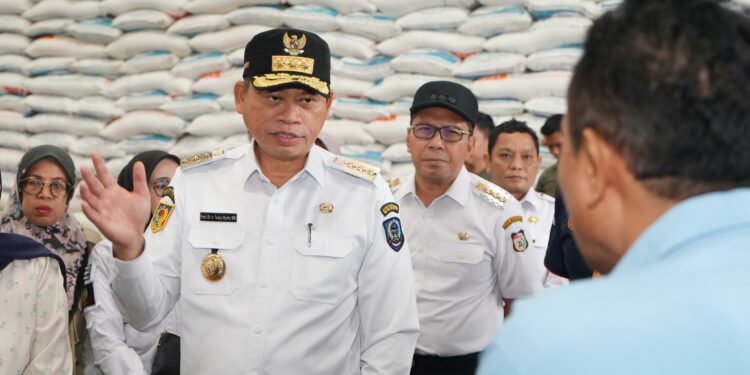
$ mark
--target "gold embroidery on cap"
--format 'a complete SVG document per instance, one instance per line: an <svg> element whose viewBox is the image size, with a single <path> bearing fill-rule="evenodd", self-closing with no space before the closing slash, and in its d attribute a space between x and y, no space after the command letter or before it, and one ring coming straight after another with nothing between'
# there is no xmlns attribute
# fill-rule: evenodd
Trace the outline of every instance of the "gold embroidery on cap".
<svg viewBox="0 0 750 375"><path fill-rule="evenodd" d="M279 71L287 71L298 72L308 74L313 74L314 59L305 57L289 56L272 56L272 71L276 72Z"/></svg>
<svg viewBox="0 0 750 375"><path fill-rule="evenodd" d="M253 77L253 85L258 88L265 88L290 83L300 83L310 87L325 95L329 94L329 89L327 83L315 77L295 75L284 73L272 73L259 76Z"/></svg>

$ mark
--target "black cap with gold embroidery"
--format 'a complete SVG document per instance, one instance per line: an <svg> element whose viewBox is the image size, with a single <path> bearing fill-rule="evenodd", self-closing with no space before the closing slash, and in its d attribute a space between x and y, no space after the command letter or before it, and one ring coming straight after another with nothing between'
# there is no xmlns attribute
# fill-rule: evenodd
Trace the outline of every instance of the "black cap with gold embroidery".
<svg viewBox="0 0 750 375"><path fill-rule="evenodd" d="M243 78L249 79L254 87L260 89L280 89L289 86L300 86L304 88L310 88L326 97L330 95L330 70L331 62L329 46L324 40L314 33L297 29L285 28L277 28L257 34L246 46L244 57L244 67Z"/></svg>

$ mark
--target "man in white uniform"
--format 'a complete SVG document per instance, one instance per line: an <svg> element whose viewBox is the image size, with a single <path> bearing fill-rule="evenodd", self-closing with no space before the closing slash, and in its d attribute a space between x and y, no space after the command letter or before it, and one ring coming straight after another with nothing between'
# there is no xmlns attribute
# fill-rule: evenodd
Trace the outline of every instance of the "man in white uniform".
<svg viewBox="0 0 750 375"><path fill-rule="evenodd" d="M451 82L438 81L427 83L417 90L411 110L411 124L407 136L407 144L416 173L400 181L391 181L398 204L382 206L383 215L401 211L406 236L411 248L421 330L411 374L450 375L474 374L479 354L490 341L494 330L503 319L500 304L504 302L507 312L515 298L527 296L541 289L535 277L533 259L526 253L528 245L519 204L505 191L466 170L464 164L473 146L471 135L477 116L477 99L466 87Z"/></svg>
<svg viewBox="0 0 750 375"><path fill-rule="evenodd" d="M492 181L508 191L520 202L523 210L523 216L529 230L528 237L530 241L530 254L537 258L535 264L538 276L545 288L553 286L567 284L567 280L549 272L544 266L544 261L550 232L554 219L555 199L534 189L533 185L541 164L538 138L535 132L523 122L515 120L511 120L498 125L490 134L488 147L490 156L490 174Z"/></svg>
<svg viewBox="0 0 750 375"><path fill-rule="evenodd" d="M227 151L221 150L185 159L172 181L172 188L157 207L144 242L141 232L143 221L149 217L148 196L142 165L136 164L132 194L116 185L99 156L93 157L99 179L85 168L82 190L84 212L112 242L119 272L112 286L124 309L130 324L139 329L149 329L160 322L178 299L181 310L181 370L197 374L321 374L408 374L418 333L418 325L410 257L396 212L381 213L380 208L394 199L377 169L338 157L313 145L327 117L332 99L330 88L330 52L327 44L314 33L292 29L275 29L256 35L245 48L244 82L235 83L235 104L254 140L250 145Z"/></svg>

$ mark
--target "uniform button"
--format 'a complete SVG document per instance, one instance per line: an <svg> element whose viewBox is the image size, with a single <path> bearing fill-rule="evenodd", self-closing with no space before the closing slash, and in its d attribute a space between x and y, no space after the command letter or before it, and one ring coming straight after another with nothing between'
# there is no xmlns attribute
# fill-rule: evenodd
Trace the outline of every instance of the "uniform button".
<svg viewBox="0 0 750 375"><path fill-rule="evenodd" d="M254 329L254 332L259 334L259 332L260 334L263 330L261 325L256 325Z"/></svg>

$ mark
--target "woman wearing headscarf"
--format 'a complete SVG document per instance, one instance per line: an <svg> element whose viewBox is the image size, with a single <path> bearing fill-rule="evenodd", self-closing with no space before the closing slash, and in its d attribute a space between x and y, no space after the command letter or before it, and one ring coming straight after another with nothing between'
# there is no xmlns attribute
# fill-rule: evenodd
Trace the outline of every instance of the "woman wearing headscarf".
<svg viewBox="0 0 750 375"><path fill-rule="evenodd" d="M64 285L64 265L61 259L39 243L27 237L9 233L0 233L0 281L2 285L2 297L0 301L0 330L3 338L0 342L0 374L41 373L70 374L72 370L72 365L67 326L68 315L66 306L67 300Z"/></svg>
<svg viewBox="0 0 750 375"><path fill-rule="evenodd" d="M175 333L178 323L175 309L162 323L153 330L146 332L139 332L126 323L116 303L110 284L117 274L110 240L103 240L94 247L89 261L90 267L87 283L88 298L84 308L88 331L93 351L94 362L104 374L147 374L151 373L159 339L164 330ZM136 163L140 161L144 165L151 198L151 207L153 211L165 193L171 179L179 165L179 157L161 151L148 151L137 154L123 169L118 176L118 184L129 191L134 190L133 170ZM179 356L174 364L179 370Z"/></svg>
<svg viewBox="0 0 750 375"><path fill-rule="evenodd" d="M69 203L73 196L75 181L75 166L71 157L66 151L52 145L42 145L29 150L21 159L16 177L16 186L10 197L8 214L0 222L0 232L19 234L38 241L64 261L66 275L67 309L70 310L73 304L78 275L83 262L87 244L83 230L77 220L68 213Z"/></svg>

